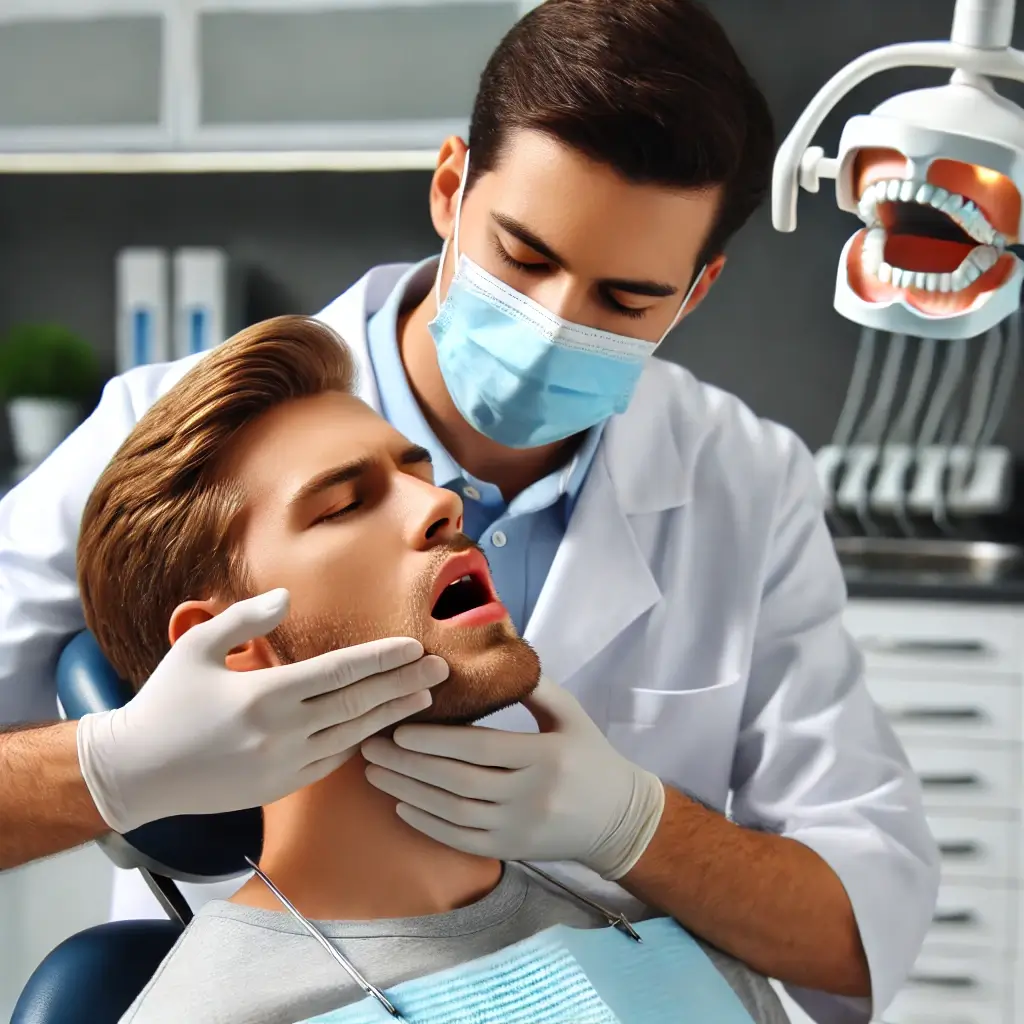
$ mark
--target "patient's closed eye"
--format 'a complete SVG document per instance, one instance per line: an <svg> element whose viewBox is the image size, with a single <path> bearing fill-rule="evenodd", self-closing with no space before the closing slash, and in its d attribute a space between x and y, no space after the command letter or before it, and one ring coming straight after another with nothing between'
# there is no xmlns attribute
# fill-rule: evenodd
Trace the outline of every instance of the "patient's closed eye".
<svg viewBox="0 0 1024 1024"><path fill-rule="evenodd" d="M337 520L357 510L363 503L357 500L320 518L317 523Z"/></svg>

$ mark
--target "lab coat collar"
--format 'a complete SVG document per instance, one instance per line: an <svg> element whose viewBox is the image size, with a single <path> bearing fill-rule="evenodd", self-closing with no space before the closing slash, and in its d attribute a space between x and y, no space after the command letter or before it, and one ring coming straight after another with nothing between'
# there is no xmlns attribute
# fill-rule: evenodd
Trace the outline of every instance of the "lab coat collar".
<svg viewBox="0 0 1024 1024"><path fill-rule="evenodd" d="M594 461L523 636L538 652L546 674L563 684L661 598L661 591L616 494L607 459L599 457Z"/></svg>
<svg viewBox="0 0 1024 1024"><path fill-rule="evenodd" d="M699 386L694 377L679 367L654 358L647 365L626 413L612 417L605 431L603 456L619 506L626 515L640 515L667 511L687 504L692 497L694 471L698 452L706 430L692 414L692 403L685 399L681 403L668 392L682 388L695 401L700 401Z"/></svg>
<svg viewBox="0 0 1024 1024"><path fill-rule="evenodd" d="M357 396L378 412L381 406L379 393L369 357L367 327L369 319L383 307L395 287L410 268L410 264L388 264L375 267L320 312L317 318L332 327L342 338L352 354L357 370Z"/></svg>

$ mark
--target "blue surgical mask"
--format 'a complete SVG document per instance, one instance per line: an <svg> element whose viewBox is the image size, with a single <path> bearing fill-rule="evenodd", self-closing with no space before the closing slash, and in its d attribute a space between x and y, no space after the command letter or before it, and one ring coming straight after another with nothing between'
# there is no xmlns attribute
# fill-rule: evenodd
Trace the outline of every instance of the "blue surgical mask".
<svg viewBox="0 0 1024 1024"><path fill-rule="evenodd" d="M455 274L442 304L439 288L449 242L445 241L435 283L436 316L428 325L437 347L439 368L451 396L461 415L479 432L508 448L534 448L579 434L628 407L647 360L679 320L706 267L696 277L671 324L656 343L568 322L487 272L459 251L459 229L463 195L469 167L468 155L457 202L454 233Z"/></svg>

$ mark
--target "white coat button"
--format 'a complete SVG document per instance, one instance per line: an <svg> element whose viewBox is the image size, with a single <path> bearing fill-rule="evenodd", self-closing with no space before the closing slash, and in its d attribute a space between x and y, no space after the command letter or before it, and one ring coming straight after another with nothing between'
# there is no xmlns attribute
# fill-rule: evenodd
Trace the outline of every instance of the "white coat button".
<svg viewBox="0 0 1024 1024"><path fill-rule="evenodd" d="M464 496L472 500L476 501L480 500L481 496L480 492L473 485L466 485L463 489Z"/></svg>
<svg viewBox="0 0 1024 1024"><path fill-rule="evenodd" d="M507 542L507 536L502 531L496 530L491 537L492 544L497 548L501 548L505 546Z"/></svg>

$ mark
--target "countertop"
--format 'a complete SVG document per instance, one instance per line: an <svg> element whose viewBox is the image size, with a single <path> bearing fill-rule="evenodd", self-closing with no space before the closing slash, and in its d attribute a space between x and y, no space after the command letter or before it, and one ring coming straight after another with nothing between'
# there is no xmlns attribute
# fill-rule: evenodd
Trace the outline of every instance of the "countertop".
<svg viewBox="0 0 1024 1024"><path fill-rule="evenodd" d="M992 581L979 581L964 577L914 575L910 574L873 572L869 573L847 572L846 577L849 598L854 599L889 599L990 604L1024 604L1024 574L1014 574Z"/></svg>

